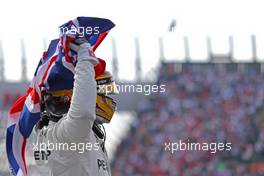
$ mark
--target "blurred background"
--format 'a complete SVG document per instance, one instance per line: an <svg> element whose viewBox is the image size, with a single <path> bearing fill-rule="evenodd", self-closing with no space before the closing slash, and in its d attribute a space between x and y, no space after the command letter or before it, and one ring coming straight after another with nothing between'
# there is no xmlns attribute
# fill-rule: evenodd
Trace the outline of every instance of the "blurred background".
<svg viewBox="0 0 264 176"><path fill-rule="evenodd" d="M14 101L20 96L24 94L30 82L42 52L47 49L50 40L58 37L58 26L77 16L95 16L108 18L115 22L116 26L95 53L107 61L107 68L112 72L118 85L154 85L166 85L166 91L162 93L152 93L148 95L138 92L121 92L117 98L118 110L112 122L106 125L107 137L106 145L111 162L113 176L220 176L232 176L236 175L251 176L259 176L264 175L264 39L263 9L260 1L252 1L246 0L242 2L232 1L201 0L197 1L187 0L183 2L170 0L166 1L144 2L138 0L125 2L118 0L93 2L77 0L78 8L73 8L72 2L67 2L63 4L49 0L44 2L26 1L0 1L0 144L0 176L9 176L5 150L5 134L8 110ZM164 150L164 142L176 142L180 140L198 142L232 142L232 151L221 151L214 154L203 151L178 151L172 154ZM27 147L28 157L27 161L33 176L42 176L40 168L36 167L31 152L33 146L29 143ZM34 143L35 138L34 133L29 140Z"/></svg>

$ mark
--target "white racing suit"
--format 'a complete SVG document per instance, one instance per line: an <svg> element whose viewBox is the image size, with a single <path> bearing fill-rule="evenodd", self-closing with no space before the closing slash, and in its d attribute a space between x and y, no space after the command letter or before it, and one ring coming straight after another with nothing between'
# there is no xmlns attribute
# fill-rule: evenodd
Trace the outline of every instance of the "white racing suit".
<svg viewBox="0 0 264 176"><path fill-rule="evenodd" d="M49 149L35 153L34 154L35 160L45 160L50 170L48 175L53 176L111 176L110 168L106 151L104 149L104 144L102 139L100 139L92 129L94 123L95 117L96 99L97 91L95 77L94 66L88 61L83 60L76 63L75 71L73 94L69 110L66 116L65 116L56 123L52 122L45 128L41 130L38 136L38 144L40 148L41 143L50 144ZM57 145L57 149L51 150L53 149L51 143Z"/></svg>

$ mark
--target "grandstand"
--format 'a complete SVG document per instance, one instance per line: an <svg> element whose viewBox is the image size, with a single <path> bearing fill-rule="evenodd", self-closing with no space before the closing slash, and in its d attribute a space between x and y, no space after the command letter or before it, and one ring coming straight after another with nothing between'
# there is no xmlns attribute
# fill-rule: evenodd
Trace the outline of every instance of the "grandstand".
<svg viewBox="0 0 264 176"><path fill-rule="evenodd" d="M239 64L225 64L221 65L212 63L196 64L188 63L182 64L182 72L177 72L177 63L163 63L161 67L158 82L160 84L166 84L167 89L165 94L160 94L145 100L144 108L139 108L128 138L125 139L118 148L115 159L113 163L113 175L118 176L124 175L128 176L141 175L190 175L194 176L207 175L223 175L227 176L236 175L263 175L263 170L264 158L260 155L264 152L263 147L264 142L263 137L264 74L260 72L260 64L250 63L244 65L245 70L242 72L237 69ZM232 142L232 150L228 152L218 152L215 154L203 151L178 151L173 154L164 151L164 143L179 140L197 142L201 143L206 142Z"/></svg>
<svg viewBox="0 0 264 176"><path fill-rule="evenodd" d="M125 138L119 146L112 164L112 173L116 176L142 176L140 175L171 176L225 176L240 175L257 176L264 175L264 157L262 157L264 144L263 134L264 128L263 120L264 110L264 83L263 64L257 61L256 55L255 40L254 35L252 38L252 61L247 63L235 63L233 57L232 39L230 42L230 48L229 53L220 55L212 53L210 43L208 49L209 61L193 63L188 60L185 62L162 62L160 68L158 76L157 84L166 84L166 92L163 94L153 95L145 99L141 106L137 110L137 114L132 124L127 138ZM231 151L219 151L213 154L207 151L188 150L182 151L177 151L174 153L166 152L164 144L180 140L189 143L193 142L200 143L225 143L229 142L233 145Z"/></svg>
<svg viewBox="0 0 264 176"><path fill-rule="evenodd" d="M119 82L119 84L137 84L135 83L166 85L166 92L145 96L139 93L121 93L118 99L118 116L124 116L125 121L119 122L116 117L114 122L107 126L108 137L107 146L112 162L112 176L141 176L145 175L164 176L231 176L236 175L255 176L264 175L264 157L262 157L264 144L264 126L263 122L264 108L264 65L256 57L256 49L252 47L252 61L245 63L234 62L231 44L229 53L220 55L212 53L209 41L207 62L193 62L186 51L186 61L180 62L166 62L163 53L162 39L159 39L161 58L155 82L144 82L140 74L134 82ZM14 100L25 92L29 82L12 83L5 81L3 72L0 84L0 176L8 174L4 148L4 137L6 122L6 112ZM196 142L232 142L232 149L228 151L219 151L213 154L205 151L178 151L173 154L165 151L164 143L179 141L177 140ZM29 164L35 176L41 175L31 158ZM141 73L140 55L137 50L136 73ZM114 73L118 78L118 65L114 65ZM117 56L113 54L113 63L117 63ZM252 46L256 45L252 37ZM189 45L185 45L187 51ZM0 68L4 68L0 63Z"/></svg>

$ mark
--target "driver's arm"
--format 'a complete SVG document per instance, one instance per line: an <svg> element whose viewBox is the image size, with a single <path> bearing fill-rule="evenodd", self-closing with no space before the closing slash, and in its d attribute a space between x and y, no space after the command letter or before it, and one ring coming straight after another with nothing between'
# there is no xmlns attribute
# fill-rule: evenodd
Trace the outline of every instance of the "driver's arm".
<svg viewBox="0 0 264 176"><path fill-rule="evenodd" d="M78 61L75 70L74 83L73 94L70 107L68 112L66 118L62 118L59 122L56 123L52 131L52 135L57 141L68 142L80 142L84 140L87 136L91 130L95 119L96 98L97 92L96 83L95 79L94 62L91 62L91 59L95 59L88 55L87 50L82 52L87 54L78 53Z"/></svg>

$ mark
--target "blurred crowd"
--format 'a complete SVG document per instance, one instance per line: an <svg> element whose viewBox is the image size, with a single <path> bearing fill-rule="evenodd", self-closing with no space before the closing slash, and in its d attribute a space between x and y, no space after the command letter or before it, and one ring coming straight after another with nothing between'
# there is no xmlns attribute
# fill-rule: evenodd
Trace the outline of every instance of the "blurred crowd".
<svg viewBox="0 0 264 176"><path fill-rule="evenodd" d="M112 170L113 176L222 176L253 176L264 175L263 169L264 156L264 126L262 122L264 94L264 75L253 70L245 72L232 71L228 72L211 66L190 66L185 68L180 72L175 71L175 65L167 65L162 67L159 75L158 84L166 84L166 91L157 95L146 97L146 101L140 103L137 112L137 117L132 126L127 138L121 143L117 150L113 164ZM176 151L173 153L165 151L165 143L172 142L177 142L180 140L201 143L224 142L222 143L232 142L232 149L229 151L219 151L214 154L207 151Z"/></svg>
<svg viewBox="0 0 264 176"><path fill-rule="evenodd" d="M0 112L0 176L6 176L8 173L7 168L8 168L6 160L5 145L5 136L6 132L7 118L7 112L1 111Z"/></svg>
<svg viewBox="0 0 264 176"><path fill-rule="evenodd" d="M0 92L0 176L4 175L2 176L10 175L7 169L8 167L6 159L5 144L5 138L7 122L7 115L8 117L7 111L12 105L21 95L22 94L18 91L14 93L15 92L9 91L3 91L5 92Z"/></svg>
<svg viewBox="0 0 264 176"><path fill-rule="evenodd" d="M0 110L8 110L15 101L21 96L22 96L20 92L18 91L15 93L10 91L10 92L8 91L4 91L6 92L1 92L0 97Z"/></svg>

